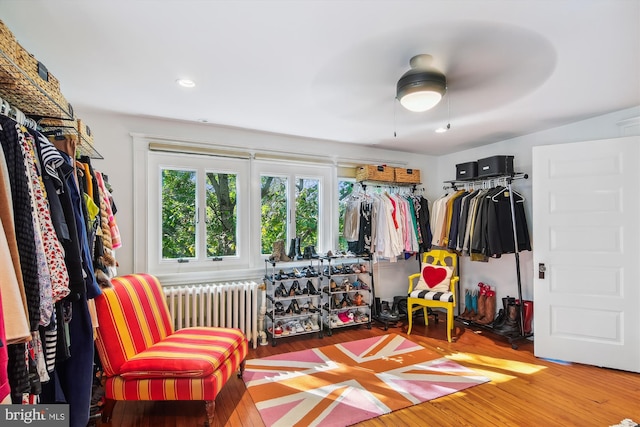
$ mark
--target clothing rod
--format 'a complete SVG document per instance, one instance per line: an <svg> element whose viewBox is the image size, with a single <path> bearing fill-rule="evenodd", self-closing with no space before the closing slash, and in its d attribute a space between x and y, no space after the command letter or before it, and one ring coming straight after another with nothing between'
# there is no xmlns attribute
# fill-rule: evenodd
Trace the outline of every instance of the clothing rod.
<svg viewBox="0 0 640 427"><path fill-rule="evenodd" d="M528 173L516 173L511 175L496 176L492 177L487 177L482 179L466 180L454 180L444 181L447 185L443 186L444 190L450 189L454 189L463 188L466 186L472 186L476 187L485 186L485 188L487 184L496 186L503 182L505 186L506 186L515 180L528 179Z"/></svg>

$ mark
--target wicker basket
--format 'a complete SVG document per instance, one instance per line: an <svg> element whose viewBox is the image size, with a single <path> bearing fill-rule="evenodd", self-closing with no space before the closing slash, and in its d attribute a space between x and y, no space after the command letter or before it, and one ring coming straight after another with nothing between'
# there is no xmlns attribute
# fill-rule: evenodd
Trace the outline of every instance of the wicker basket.
<svg viewBox="0 0 640 427"><path fill-rule="evenodd" d="M57 102L60 92L60 85L58 79L51 74L42 63L37 60L33 55L28 52L17 42L16 49L16 63L33 82L38 86L51 98ZM66 109L68 105L62 105L60 106Z"/></svg>
<svg viewBox="0 0 640 427"><path fill-rule="evenodd" d="M14 36L2 21L0 21L0 48L1 52L0 59L0 96L27 115L34 116L65 117L72 117L73 114L68 103L61 94L59 81L32 55L27 52L16 40Z"/></svg>
<svg viewBox="0 0 640 427"><path fill-rule="evenodd" d="M82 143L88 142L91 145L93 145L94 139L90 129L81 119L77 119L77 124L78 132L81 138Z"/></svg>
<svg viewBox="0 0 640 427"><path fill-rule="evenodd" d="M356 180L360 182L365 181L373 181L390 182L394 182L394 168L384 165L364 165L358 167L356 171Z"/></svg>
<svg viewBox="0 0 640 427"><path fill-rule="evenodd" d="M12 60L14 60L17 41L7 26L0 19L0 49Z"/></svg>
<svg viewBox="0 0 640 427"><path fill-rule="evenodd" d="M14 73L11 72L11 66L10 61L15 61L15 54L17 41L6 25L0 20L0 51L2 51L2 55L0 55L0 88L4 92L15 88L15 81Z"/></svg>
<svg viewBox="0 0 640 427"><path fill-rule="evenodd" d="M410 183L417 184L421 182L420 170L418 169L395 168L395 183Z"/></svg>

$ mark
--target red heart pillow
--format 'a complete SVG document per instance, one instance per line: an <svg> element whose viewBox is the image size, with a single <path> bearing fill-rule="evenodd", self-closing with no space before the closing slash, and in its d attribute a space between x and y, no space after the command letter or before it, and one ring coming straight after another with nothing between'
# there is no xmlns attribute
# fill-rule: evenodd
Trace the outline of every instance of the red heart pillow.
<svg viewBox="0 0 640 427"><path fill-rule="evenodd" d="M439 284L446 278L447 272L442 268L438 268L431 266L425 266L422 270L422 276L428 287L431 288Z"/></svg>
<svg viewBox="0 0 640 427"><path fill-rule="evenodd" d="M426 290L438 292L449 292L450 280L454 270L448 266L440 266L428 264L423 264L422 268L421 275L415 288L417 290Z"/></svg>

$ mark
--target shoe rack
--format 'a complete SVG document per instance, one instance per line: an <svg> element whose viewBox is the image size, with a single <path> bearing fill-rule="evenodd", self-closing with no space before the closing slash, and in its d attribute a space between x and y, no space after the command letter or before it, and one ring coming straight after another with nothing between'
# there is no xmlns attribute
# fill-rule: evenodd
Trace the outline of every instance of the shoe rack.
<svg viewBox="0 0 640 427"><path fill-rule="evenodd" d="M346 327L364 325L371 330L373 277L371 259L355 257L322 257L321 262L323 281L322 294L323 298L322 313L323 324L328 336L332 335L334 330Z"/></svg>
<svg viewBox="0 0 640 427"><path fill-rule="evenodd" d="M266 335L271 338L272 346L276 346L278 339L301 335L317 333L319 338L323 338L323 333L320 307L322 300L321 283L323 279L319 271L320 264L319 260L312 260L309 265L302 267L291 267L290 263L265 260L265 273L264 282L266 286Z"/></svg>

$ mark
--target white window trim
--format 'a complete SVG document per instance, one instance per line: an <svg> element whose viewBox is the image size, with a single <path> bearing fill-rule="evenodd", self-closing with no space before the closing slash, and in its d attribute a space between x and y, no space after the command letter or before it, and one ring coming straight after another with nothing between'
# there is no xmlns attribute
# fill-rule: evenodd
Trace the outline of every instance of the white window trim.
<svg viewBox="0 0 640 427"><path fill-rule="evenodd" d="M250 264L250 233L249 190L250 186L249 161L245 160L174 153L158 153L149 154L148 187L148 204L152 214L147 217L148 239L150 250L147 257L147 263L149 270L155 274L176 274L182 272L196 273L208 271L215 272L228 270L247 269ZM198 204L198 212L199 224L196 229L196 243L199 259L190 258L188 263L180 263L175 259L162 259L162 234L161 214L160 210L155 208L161 206L161 171L166 169L183 170L194 170L198 178L196 190ZM206 243L204 239L204 208L205 190L203 183L205 178L205 173L214 171L220 173L229 173L237 175L237 192L238 196L236 201L237 223L237 245L238 251L235 256L225 256L221 261L214 261L205 255L206 251Z"/></svg>

